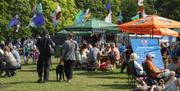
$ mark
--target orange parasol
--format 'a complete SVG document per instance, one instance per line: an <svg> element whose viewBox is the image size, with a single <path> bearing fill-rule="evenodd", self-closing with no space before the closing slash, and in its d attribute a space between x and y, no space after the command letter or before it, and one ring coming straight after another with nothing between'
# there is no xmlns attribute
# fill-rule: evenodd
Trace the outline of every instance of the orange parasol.
<svg viewBox="0 0 180 91"><path fill-rule="evenodd" d="M172 30L171 30L167 28L180 28L180 22L172 20L165 18L155 15L150 15L144 18L141 18L137 20L131 21L127 23L123 24L119 26L119 29L123 31L122 32L134 33L137 34L145 34L158 35L162 35L167 36L165 35L172 36L178 36L178 33Z"/></svg>

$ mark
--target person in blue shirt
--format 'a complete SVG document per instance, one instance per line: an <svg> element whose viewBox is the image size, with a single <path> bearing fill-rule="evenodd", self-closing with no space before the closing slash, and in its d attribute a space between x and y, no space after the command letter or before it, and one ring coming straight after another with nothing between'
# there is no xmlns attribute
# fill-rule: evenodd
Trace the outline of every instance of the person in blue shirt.
<svg viewBox="0 0 180 91"><path fill-rule="evenodd" d="M125 43L123 43L119 45L118 48L121 54L122 53L123 54L125 52L126 48L127 47L123 44Z"/></svg>

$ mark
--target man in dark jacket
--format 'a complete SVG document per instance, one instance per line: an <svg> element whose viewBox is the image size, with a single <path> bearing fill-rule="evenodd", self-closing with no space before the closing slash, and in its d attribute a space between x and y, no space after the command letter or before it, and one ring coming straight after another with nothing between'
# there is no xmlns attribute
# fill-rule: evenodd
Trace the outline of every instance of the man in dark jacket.
<svg viewBox="0 0 180 91"><path fill-rule="evenodd" d="M43 30L42 37L43 38L38 39L36 45L38 48L40 53L39 58L37 64L37 70L39 78L37 82L39 83L42 82L47 82L49 78L49 69L51 61L51 54L52 56L50 49L50 48L55 46L55 44L50 37L47 30L45 30L44 32ZM44 76L43 80L45 81L42 81L42 76L44 70Z"/></svg>

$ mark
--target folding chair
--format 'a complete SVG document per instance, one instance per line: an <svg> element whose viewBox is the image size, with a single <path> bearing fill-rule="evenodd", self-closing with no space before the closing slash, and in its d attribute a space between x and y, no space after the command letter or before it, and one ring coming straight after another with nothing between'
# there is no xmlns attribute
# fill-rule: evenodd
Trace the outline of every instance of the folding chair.
<svg viewBox="0 0 180 91"><path fill-rule="evenodd" d="M152 85L157 84L161 78L155 78L151 76L150 71L148 68L147 64L146 63L142 63L143 68L146 73L146 74L148 78L146 82L147 84L151 86Z"/></svg>
<svg viewBox="0 0 180 91"><path fill-rule="evenodd" d="M128 80L128 84L130 84L133 88L135 85L136 81L136 77L138 77L138 73L137 75L134 65L134 62L132 61L128 63L127 66Z"/></svg>

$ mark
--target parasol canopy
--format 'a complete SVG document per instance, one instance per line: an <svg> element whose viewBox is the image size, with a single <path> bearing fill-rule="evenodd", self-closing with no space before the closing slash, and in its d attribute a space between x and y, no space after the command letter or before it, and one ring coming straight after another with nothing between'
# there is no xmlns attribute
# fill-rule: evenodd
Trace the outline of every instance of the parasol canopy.
<svg viewBox="0 0 180 91"><path fill-rule="evenodd" d="M123 32L133 33L138 34L146 34L157 35L168 36L166 35L171 36L178 36L178 32L173 31L173 30L167 28L180 28L180 22L165 18L155 15L150 15L144 18L141 18L137 20L131 21L127 23L125 23L121 25L119 25L119 29Z"/></svg>

